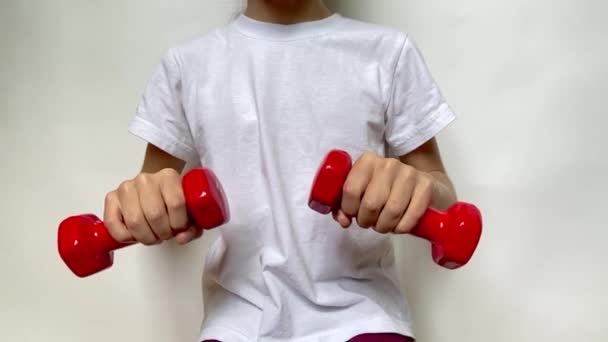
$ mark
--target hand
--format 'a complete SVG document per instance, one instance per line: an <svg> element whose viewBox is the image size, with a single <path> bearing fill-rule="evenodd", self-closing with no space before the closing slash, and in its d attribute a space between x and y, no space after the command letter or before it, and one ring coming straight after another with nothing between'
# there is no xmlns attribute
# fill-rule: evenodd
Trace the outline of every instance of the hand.
<svg viewBox="0 0 608 342"><path fill-rule="evenodd" d="M358 225L364 228L372 227L379 233L390 233L405 234L412 230L431 204L435 186L435 182L432 176L427 173L419 171L412 167L392 158L384 158L367 151L354 164L344 184L341 208L333 213L334 218L344 228L348 228L352 222L352 217L356 218Z"/></svg>
<svg viewBox="0 0 608 342"><path fill-rule="evenodd" d="M136 241L146 245L153 245L175 237L178 243L185 244L201 236L204 231L193 226L188 217L180 175L174 169L168 168L155 173L141 173L133 179L124 182L115 190L107 194L105 201L104 222L110 234L117 242L129 242Z"/></svg>

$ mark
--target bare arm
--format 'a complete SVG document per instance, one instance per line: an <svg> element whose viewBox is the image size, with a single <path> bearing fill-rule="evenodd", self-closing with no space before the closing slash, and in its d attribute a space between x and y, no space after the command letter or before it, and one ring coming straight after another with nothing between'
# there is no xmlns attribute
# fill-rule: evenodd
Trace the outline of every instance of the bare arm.
<svg viewBox="0 0 608 342"><path fill-rule="evenodd" d="M404 163L413 167L419 171L427 173L435 180L433 188L433 193L431 206L440 210L444 210L457 201L457 195L453 184L448 176L442 161L439 147L435 137L407 155L402 155L399 159Z"/></svg>
<svg viewBox="0 0 608 342"><path fill-rule="evenodd" d="M164 169L174 169L177 173L181 173L184 168L186 163L184 161L173 156L155 146L151 144L148 144L145 153L143 164L141 170L142 173L155 173Z"/></svg>

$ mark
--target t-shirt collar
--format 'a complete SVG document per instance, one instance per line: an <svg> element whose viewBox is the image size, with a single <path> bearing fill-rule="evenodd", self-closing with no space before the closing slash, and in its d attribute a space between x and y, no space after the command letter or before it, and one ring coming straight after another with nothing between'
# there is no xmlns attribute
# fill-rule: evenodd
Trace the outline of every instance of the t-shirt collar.
<svg viewBox="0 0 608 342"><path fill-rule="evenodd" d="M295 40L308 38L325 34L334 28L340 23L342 16L338 13L334 13L326 18L293 24L281 24L259 21L242 14L237 17L233 23L234 28L246 35L254 38L272 40Z"/></svg>

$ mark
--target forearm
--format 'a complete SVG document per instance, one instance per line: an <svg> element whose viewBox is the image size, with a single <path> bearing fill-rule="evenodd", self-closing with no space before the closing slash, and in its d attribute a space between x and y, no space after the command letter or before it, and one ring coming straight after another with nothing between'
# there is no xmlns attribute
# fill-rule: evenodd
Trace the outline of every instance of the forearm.
<svg viewBox="0 0 608 342"><path fill-rule="evenodd" d="M155 173L164 169L169 168L173 169L180 173L182 172L185 166L185 162L163 151L157 147L151 144L147 144L145 156L142 167L140 172L145 173Z"/></svg>

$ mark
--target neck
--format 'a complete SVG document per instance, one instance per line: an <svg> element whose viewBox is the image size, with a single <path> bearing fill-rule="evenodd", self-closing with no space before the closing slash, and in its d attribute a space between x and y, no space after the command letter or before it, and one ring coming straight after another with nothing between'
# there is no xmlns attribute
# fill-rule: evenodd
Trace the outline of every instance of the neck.
<svg viewBox="0 0 608 342"><path fill-rule="evenodd" d="M287 25L292 24L323 19L333 14L325 5L322 0L248 0L245 15L253 19L261 21Z"/></svg>

